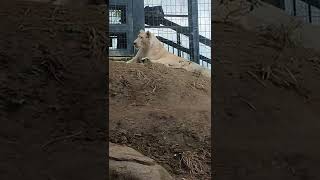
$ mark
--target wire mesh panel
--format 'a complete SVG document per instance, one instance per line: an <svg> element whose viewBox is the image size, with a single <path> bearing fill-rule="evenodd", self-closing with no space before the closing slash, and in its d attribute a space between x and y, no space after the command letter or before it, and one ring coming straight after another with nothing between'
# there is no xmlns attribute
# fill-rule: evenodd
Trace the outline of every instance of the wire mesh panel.
<svg viewBox="0 0 320 180"><path fill-rule="evenodd" d="M285 0L285 11L289 14L295 16L304 22L308 22L314 24L320 25L320 1L314 0Z"/></svg>
<svg viewBox="0 0 320 180"><path fill-rule="evenodd" d="M109 23L112 24L126 24L126 5L110 5L109 8Z"/></svg>
<svg viewBox="0 0 320 180"><path fill-rule="evenodd" d="M199 47L200 55L200 62L202 65L207 67L211 69L211 41L209 41L211 38L211 0L198 0L198 9L199 15L198 13L199 21L199 31L200 37L202 36L206 38L203 38L203 42L200 38L200 45ZM209 64L208 62L209 60Z"/></svg>
<svg viewBox="0 0 320 180"><path fill-rule="evenodd" d="M168 51L186 59L194 61L206 67L211 68L211 0L199 0L195 1L189 0L144 0L145 14L145 29L155 34L160 41L164 43L164 46ZM197 16L197 19L191 19ZM194 2L198 2L195 5Z"/></svg>
<svg viewBox="0 0 320 180"><path fill-rule="evenodd" d="M313 24L317 24L320 25L320 7L311 6L311 11L312 15L311 13L312 18L312 22Z"/></svg>
<svg viewBox="0 0 320 180"><path fill-rule="evenodd" d="M309 5L306 3L302 1L298 0L297 2L296 0L296 16L300 19L305 22L308 22L309 20Z"/></svg>
<svg viewBox="0 0 320 180"><path fill-rule="evenodd" d="M109 7L109 21L110 27L114 27L109 29L109 50L111 50L111 54L115 55L116 53L114 52L125 52L127 49L128 44L127 41L128 41L127 37L128 33L127 34L128 29L129 28L127 23L128 23L127 17L130 6L129 3L124 2L120 3L117 3L113 2ZM122 29L121 31L117 30L121 28ZM124 29L127 29L127 30L124 31Z"/></svg>
<svg viewBox="0 0 320 180"><path fill-rule="evenodd" d="M110 39L109 45L109 49L112 50L116 50L127 49L127 40L126 33L111 33L113 32L109 33L109 41Z"/></svg>

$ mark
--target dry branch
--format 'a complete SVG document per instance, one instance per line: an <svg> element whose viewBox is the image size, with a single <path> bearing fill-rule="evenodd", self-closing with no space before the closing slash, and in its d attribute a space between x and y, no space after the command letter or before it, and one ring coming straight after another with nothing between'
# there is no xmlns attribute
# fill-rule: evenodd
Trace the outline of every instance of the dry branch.
<svg viewBox="0 0 320 180"><path fill-rule="evenodd" d="M246 72L250 75L255 79L261 84L265 87L267 87L265 83L259 79L259 77L254 73L250 71L248 71Z"/></svg>
<svg viewBox="0 0 320 180"><path fill-rule="evenodd" d="M47 147L49 145L57 142L60 141L67 139L73 138L78 136L83 133L81 131L70 135L69 135L55 138L49 141L41 146L43 149Z"/></svg>
<svg viewBox="0 0 320 180"><path fill-rule="evenodd" d="M255 106L245 99L244 98L240 98L240 100L246 103L249 107L255 111L257 110Z"/></svg>

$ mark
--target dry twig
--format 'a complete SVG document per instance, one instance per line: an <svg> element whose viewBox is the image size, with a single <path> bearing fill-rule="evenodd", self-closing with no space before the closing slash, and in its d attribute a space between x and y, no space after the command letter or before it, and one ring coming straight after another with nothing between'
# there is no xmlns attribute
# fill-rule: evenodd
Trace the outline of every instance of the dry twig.
<svg viewBox="0 0 320 180"><path fill-rule="evenodd" d="M79 132L69 135L55 138L49 141L41 146L42 148L46 148L47 146L56 142L61 141L67 139L73 138L78 136L83 133L80 131Z"/></svg>
<svg viewBox="0 0 320 180"><path fill-rule="evenodd" d="M157 87L158 86L154 85L154 88L152 92L155 93L155 91Z"/></svg>
<svg viewBox="0 0 320 180"><path fill-rule="evenodd" d="M254 73L250 71L248 71L246 72L250 75L255 79L261 84L265 87L267 87L265 83L259 79L259 77Z"/></svg>
<svg viewBox="0 0 320 180"><path fill-rule="evenodd" d="M298 82L297 80L291 71L286 67L285 68L286 70L297 86Z"/></svg>
<svg viewBox="0 0 320 180"><path fill-rule="evenodd" d="M242 98L240 98L240 100L246 103L249 107L255 111L256 111L256 107L248 101L246 99Z"/></svg>

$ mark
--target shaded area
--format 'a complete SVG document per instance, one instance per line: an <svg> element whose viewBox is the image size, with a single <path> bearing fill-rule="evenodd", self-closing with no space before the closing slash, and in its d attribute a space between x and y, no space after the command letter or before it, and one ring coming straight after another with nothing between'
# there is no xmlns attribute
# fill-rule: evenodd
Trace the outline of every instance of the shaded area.
<svg viewBox="0 0 320 180"><path fill-rule="evenodd" d="M83 9L71 9L52 6L45 3L19 2L0 3L0 19L2 23L0 27L0 117L1 121L0 130L0 179L57 179L62 180L79 179L106 179L106 154L107 150L106 137L107 118L106 113L106 69L103 60L105 24L105 7L90 6Z"/></svg>
<svg viewBox="0 0 320 180"><path fill-rule="evenodd" d="M215 163L216 179L243 179L250 180L258 179L262 180L266 179L280 180L284 179L299 180L305 179L310 180L319 178L318 170L320 165L320 160L318 142L320 124L319 120L320 114L319 108L320 102L320 58L319 53L312 50L285 44L273 37L278 34L258 34L246 31L236 26L220 23L214 23L215 45L215 67L213 80L214 84L213 89L214 95L213 99L214 119L214 145L216 149ZM283 48L278 48L281 43Z"/></svg>

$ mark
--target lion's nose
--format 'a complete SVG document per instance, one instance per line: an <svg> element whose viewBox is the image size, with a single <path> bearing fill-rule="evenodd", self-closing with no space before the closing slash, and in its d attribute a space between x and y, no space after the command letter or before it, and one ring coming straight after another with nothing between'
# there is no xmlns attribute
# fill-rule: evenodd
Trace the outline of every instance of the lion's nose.
<svg viewBox="0 0 320 180"><path fill-rule="evenodd" d="M136 45L136 42L134 42L134 45Z"/></svg>

